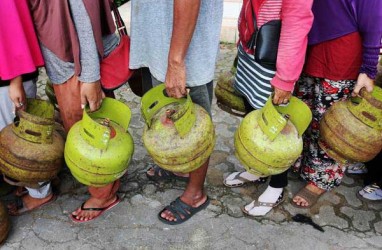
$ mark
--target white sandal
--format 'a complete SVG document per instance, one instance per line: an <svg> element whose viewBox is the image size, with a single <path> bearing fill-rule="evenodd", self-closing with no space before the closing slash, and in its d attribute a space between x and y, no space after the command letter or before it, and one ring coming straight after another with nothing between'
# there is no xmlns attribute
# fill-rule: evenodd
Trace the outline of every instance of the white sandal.
<svg viewBox="0 0 382 250"><path fill-rule="evenodd" d="M248 179L241 175L244 173L246 173L251 174L247 172L234 172L225 178L223 182L225 186L230 187L240 187L246 184L250 183L257 184L261 184L266 182L267 180L267 178L265 177L261 177L254 180ZM228 182L233 182L231 181L235 181L238 183L230 183Z"/></svg>
<svg viewBox="0 0 382 250"><path fill-rule="evenodd" d="M241 209L243 213L249 216L257 217L258 216L265 216L269 211L270 213L271 209L267 212L264 214L255 214L251 213L251 210L257 207L268 207L272 208L276 207L280 204L285 200L284 191L282 191L276 202L262 202L257 200L253 200L252 202L246 206L242 206ZM246 207L248 206L250 209L247 210Z"/></svg>

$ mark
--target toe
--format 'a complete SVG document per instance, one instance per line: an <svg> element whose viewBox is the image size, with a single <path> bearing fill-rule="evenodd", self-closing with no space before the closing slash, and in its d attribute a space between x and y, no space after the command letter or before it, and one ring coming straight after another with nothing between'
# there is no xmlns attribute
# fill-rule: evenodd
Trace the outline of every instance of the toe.
<svg viewBox="0 0 382 250"><path fill-rule="evenodd" d="M255 201L250 202L252 203L247 204L244 208L246 211L250 211L254 206Z"/></svg>
<svg viewBox="0 0 382 250"><path fill-rule="evenodd" d="M80 217L78 215L80 214L81 210L79 207L78 209L72 212L72 215L76 217L76 218Z"/></svg>
<svg viewBox="0 0 382 250"><path fill-rule="evenodd" d="M153 176L154 174L154 168L152 167L150 167L146 172L148 175Z"/></svg>

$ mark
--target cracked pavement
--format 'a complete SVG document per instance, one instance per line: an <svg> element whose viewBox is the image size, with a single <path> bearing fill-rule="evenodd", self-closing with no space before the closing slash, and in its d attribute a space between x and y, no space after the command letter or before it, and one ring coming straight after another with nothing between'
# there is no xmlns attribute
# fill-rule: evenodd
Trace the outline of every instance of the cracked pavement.
<svg viewBox="0 0 382 250"><path fill-rule="evenodd" d="M122 178L122 184L118 194L124 199L120 204L94 221L82 224L75 224L68 217L69 213L78 207L88 196L86 187L74 180L67 168L63 169L59 176L61 180L59 187L60 194L56 202L41 209L19 217L11 217L12 228L8 239L1 249L188 249L380 249L382 245L382 202L366 203L356 198L356 192L362 188L362 177L345 177L342 185L333 191L324 195L310 210L294 208L290 203L292 196L304 185L295 173L290 173L287 190L288 198L284 203L262 218L249 218L243 215L239 206L249 203L265 189L266 184L229 189L222 184L223 178L233 171L237 171L242 169L234 154L233 135L241 120L219 109L214 98L213 105L213 121L215 125L217 140L215 150L212 155L205 185L206 190L211 199L211 205L183 224L176 226L163 225L156 217L160 210L181 194L186 184L175 180L168 183L155 183L146 179L145 172L148 164L152 162L144 147L141 139L144 123L140 115L140 98L135 96L125 85L116 92L116 98L128 105L132 111L132 119L129 130L135 141L135 150L127 175ZM235 46L231 44L222 44L218 63L216 69L216 75L229 71L236 52ZM309 225L292 222L291 217L297 213L302 213L311 216L314 222L322 226L326 232L321 233ZM46 77L42 76L38 83L38 93L41 98L46 99L44 90Z"/></svg>

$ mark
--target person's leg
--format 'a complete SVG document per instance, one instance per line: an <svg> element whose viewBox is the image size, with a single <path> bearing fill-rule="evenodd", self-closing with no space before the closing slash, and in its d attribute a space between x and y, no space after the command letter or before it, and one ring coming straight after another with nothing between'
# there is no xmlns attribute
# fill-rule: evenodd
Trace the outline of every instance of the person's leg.
<svg viewBox="0 0 382 250"><path fill-rule="evenodd" d="M47 204L54 200L54 195L51 188L51 182L41 182L39 188L34 188L24 187L27 189L28 193L16 199L22 199L20 203L14 202L16 203L11 203L7 206L10 215L20 215L26 212L39 208L43 205Z"/></svg>
<svg viewBox="0 0 382 250"><path fill-rule="evenodd" d="M41 208L43 206L47 205L56 200L56 196L51 190L51 186L50 182L48 183L40 183L42 186L39 188L30 188L26 187L28 193L21 196L17 196L15 202L12 202L7 205L8 211L10 215L15 216L21 215L27 212L37 209Z"/></svg>
<svg viewBox="0 0 382 250"><path fill-rule="evenodd" d="M189 174L189 180L185 190L180 197L181 200L188 205L194 208L198 207L204 204L207 200L207 196L204 191L204 183L208 168L209 158L202 166ZM213 84L211 80L208 84L196 87L190 88L190 95L194 103L195 103L201 106L211 115L212 94L213 88ZM169 210L165 210L159 215L164 219L168 221L176 221L175 217Z"/></svg>
<svg viewBox="0 0 382 250"><path fill-rule="evenodd" d="M54 89L59 107L60 107L60 114L66 131L68 132L75 123L82 119L83 110L81 108L80 88L81 84L75 76L73 77L63 84L54 84ZM103 208L107 207L117 199L116 193L119 186L119 179L113 183L111 183L104 187L96 188L89 185L89 192L91 196L84 204L84 208ZM90 220L100 214L100 211L94 211L82 210L79 208L71 214L72 216L79 220L85 221Z"/></svg>
<svg viewBox="0 0 382 250"><path fill-rule="evenodd" d="M258 199L252 202L244 207L245 211L250 215L255 216L263 216L270 212L272 208L277 206L284 200L284 196L283 192L288 183L287 175L288 171L286 171L277 175L271 176L269 184L266 190L260 195Z"/></svg>
<svg viewBox="0 0 382 250"><path fill-rule="evenodd" d="M368 172L365 176L364 183L364 185L369 185L375 183L379 186L382 187L382 169L380 165L381 165L382 161L382 152L380 152L375 158L365 164L367 168Z"/></svg>
<svg viewBox="0 0 382 250"><path fill-rule="evenodd" d="M382 152L380 152L374 159L366 163L366 166L368 170L368 172L365 177L364 181L364 185L365 185L362 189L358 191L359 198L366 201L381 201L382 199L382 170L380 166L380 165L382 161Z"/></svg>
<svg viewBox="0 0 382 250"><path fill-rule="evenodd" d="M81 102L80 91L81 84L75 75L66 82L62 84L53 84L53 86L57 101L60 108L60 115L67 133L73 125L77 122L82 119L83 111L81 107Z"/></svg>
<svg viewBox="0 0 382 250"><path fill-rule="evenodd" d="M120 184L120 179L114 182L102 187L95 187L89 186L88 190L91 196L87 201L82 204L82 206L72 213L73 218L82 221L86 221L91 220L99 215L103 211L99 210L88 210L92 208L98 209L101 208L106 208L112 204L114 204L118 199L117 192L119 188Z"/></svg>
<svg viewBox="0 0 382 250"><path fill-rule="evenodd" d="M303 82L299 81L303 88L309 88L312 80L314 81L314 92L310 94L313 99L312 106L313 119L307 134L306 132L304 143L306 144L301 165L301 177L309 182L304 188L306 192L310 193L315 197L310 204L302 195L296 194L292 201L297 205L303 207L311 206L321 194L332 189L340 184L344 174L344 167L329 157L318 145L319 133L319 124L325 112L333 103L346 98L349 96L356 82L351 80L337 81L332 81L330 80L306 77Z"/></svg>

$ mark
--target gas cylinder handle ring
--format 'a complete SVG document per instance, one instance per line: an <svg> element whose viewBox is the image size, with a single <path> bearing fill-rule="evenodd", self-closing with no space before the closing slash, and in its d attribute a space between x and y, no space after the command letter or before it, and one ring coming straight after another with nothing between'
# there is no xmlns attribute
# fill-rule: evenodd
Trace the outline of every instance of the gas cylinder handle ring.
<svg viewBox="0 0 382 250"><path fill-rule="evenodd" d="M166 92L165 84L161 84L151 89L145 93L141 100L141 112L147 126L150 128L152 123L152 120L156 113L167 105L175 103L179 104L179 108L173 113L169 114L168 118L172 120L177 131L181 137L185 136L190 131L196 120L193 105L191 98L189 94L184 98L176 99L168 96Z"/></svg>

